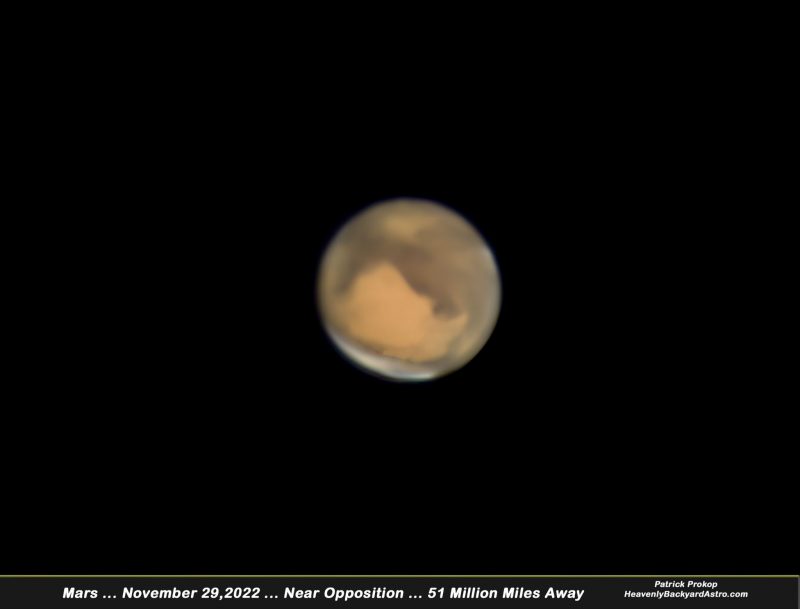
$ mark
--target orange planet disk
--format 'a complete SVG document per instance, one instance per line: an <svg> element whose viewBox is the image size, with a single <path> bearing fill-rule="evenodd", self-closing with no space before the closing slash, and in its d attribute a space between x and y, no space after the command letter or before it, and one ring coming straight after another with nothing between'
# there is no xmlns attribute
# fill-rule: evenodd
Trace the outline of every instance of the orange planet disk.
<svg viewBox="0 0 800 609"><path fill-rule="evenodd" d="M318 304L322 322L329 336L340 351L360 367L385 378L410 381L432 379L462 367L473 358L488 340L499 314L501 295L499 273L491 251L481 235L460 215L441 204L415 199L398 199L372 205L344 225L328 246L321 262L318 279Z"/></svg>

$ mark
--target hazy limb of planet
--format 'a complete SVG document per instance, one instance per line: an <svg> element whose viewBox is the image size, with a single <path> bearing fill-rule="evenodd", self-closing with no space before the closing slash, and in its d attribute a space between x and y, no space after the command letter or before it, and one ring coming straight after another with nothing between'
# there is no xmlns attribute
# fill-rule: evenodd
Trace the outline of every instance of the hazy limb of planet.
<svg viewBox="0 0 800 609"><path fill-rule="evenodd" d="M499 274L492 252L478 231L453 210L434 202L412 199L396 199L370 206L348 221L333 238L323 256L319 271L317 289L318 304L323 326L334 344L350 360L367 371L392 380L418 381L436 378L462 367L480 351L493 331L500 310L501 292Z"/></svg>

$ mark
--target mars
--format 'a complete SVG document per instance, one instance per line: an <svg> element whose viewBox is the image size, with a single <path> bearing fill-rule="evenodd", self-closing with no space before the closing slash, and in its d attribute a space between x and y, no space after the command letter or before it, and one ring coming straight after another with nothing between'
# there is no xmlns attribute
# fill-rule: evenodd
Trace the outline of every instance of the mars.
<svg viewBox="0 0 800 609"><path fill-rule="evenodd" d="M362 369L387 379L406 381L430 380L451 372L465 365L479 352L491 335L499 313L501 294L499 274L493 254L479 232L456 212L440 204L416 199L397 199L373 205L354 217L341 228L329 245L320 264L317 289L318 306L324 328L340 352Z"/></svg>

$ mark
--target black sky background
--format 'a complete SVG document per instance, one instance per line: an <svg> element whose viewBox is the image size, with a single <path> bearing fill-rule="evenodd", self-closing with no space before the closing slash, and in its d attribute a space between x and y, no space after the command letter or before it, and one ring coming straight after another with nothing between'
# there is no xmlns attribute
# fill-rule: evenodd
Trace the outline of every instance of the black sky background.
<svg viewBox="0 0 800 609"><path fill-rule="evenodd" d="M569 16L523 24L502 18L467 28L410 20L410 29L372 26L355 39L325 25L324 16L294 23L299 36L276 39L266 17L189 18L144 20L145 29L110 26L89 37L67 35L60 51L33 52L41 93L30 93L31 135L19 156L29 172L8 230L15 237L9 264L15 282L11 378L3 428L9 529L0 572L79 573L594 573L791 572L797 554L788 471L793 445L781 385L790 367L769 345L777 305L769 262L781 257L780 218L765 208L758 175L740 165L746 127L732 127L731 94L746 59L694 32L692 53L668 36L647 44L652 31L604 33ZM431 198L456 208L482 232L495 251L503 283L503 305L497 328L483 351L465 368L431 384L385 383L358 371L339 357L319 326L314 301L315 270L326 243L343 221L368 204L397 196Z"/></svg>

